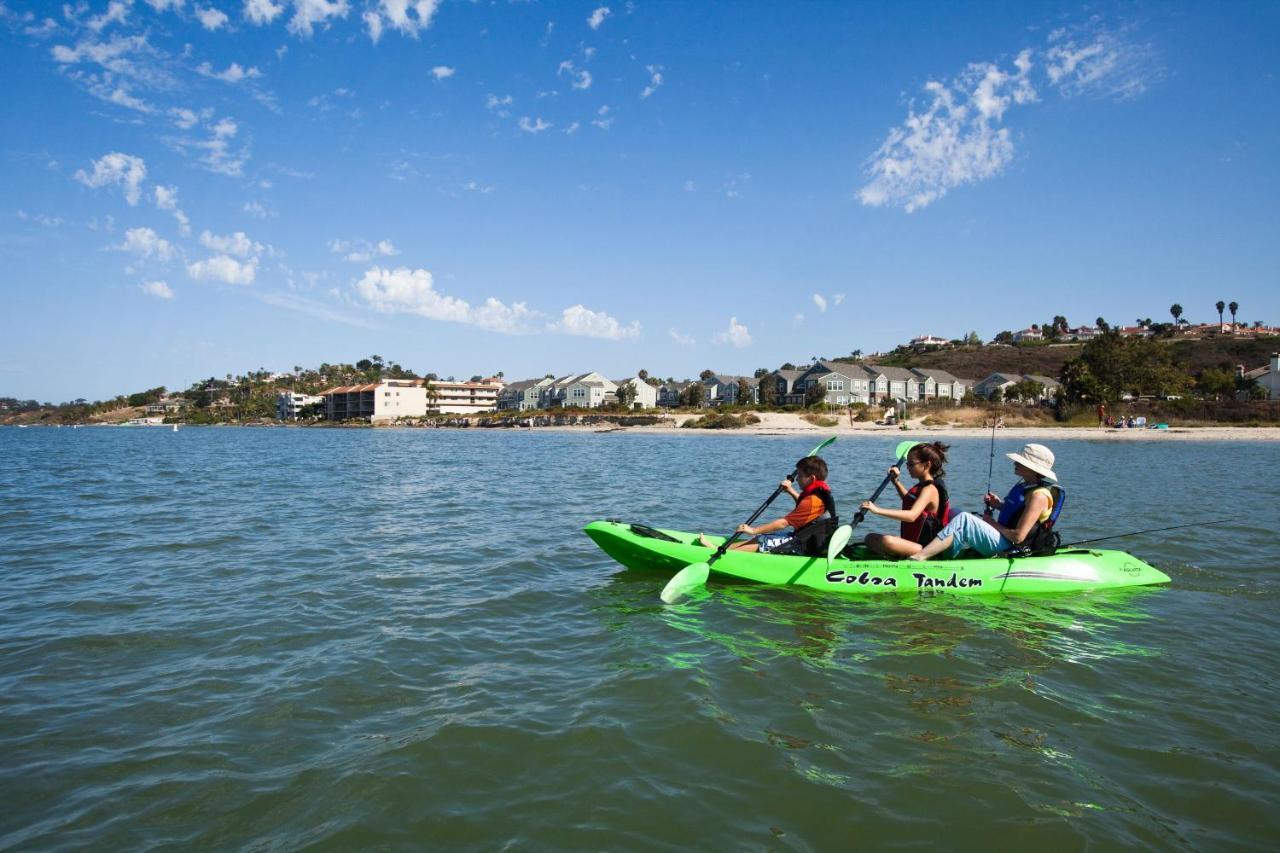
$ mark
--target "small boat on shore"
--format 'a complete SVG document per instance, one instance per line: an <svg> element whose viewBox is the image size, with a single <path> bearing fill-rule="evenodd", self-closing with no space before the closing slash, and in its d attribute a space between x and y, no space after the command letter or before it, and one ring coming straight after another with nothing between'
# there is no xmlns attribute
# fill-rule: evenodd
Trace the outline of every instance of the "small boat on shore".
<svg viewBox="0 0 1280 853"><path fill-rule="evenodd" d="M1018 558L1002 557L929 561L887 560L855 555L855 559L841 557L828 564L825 557L784 556L729 550L711 566L711 575L771 585L803 586L843 594L862 594L886 592L933 592L966 595L1005 593L1051 593L1169 583L1168 575L1125 551L1065 547L1051 556ZM654 570L674 574L689 565L707 561L713 552L696 544L697 534L610 521L594 521L583 530L607 555L628 568ZM724 537L707 537L715 545L722 544Z"/></svg>

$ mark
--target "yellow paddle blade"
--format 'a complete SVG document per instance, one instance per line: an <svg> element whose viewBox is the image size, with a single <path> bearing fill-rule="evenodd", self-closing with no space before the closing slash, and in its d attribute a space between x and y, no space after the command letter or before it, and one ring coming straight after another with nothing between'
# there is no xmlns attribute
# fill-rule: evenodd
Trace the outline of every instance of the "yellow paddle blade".
<svg viewBox="0 0 1280 853"><path fill-rule="evenodd" d="M660 595L661 600L667 604L672 604L684 597L694 590L701 588L705 585L709 576L710 567L708 563L703 562L687 566L681 570L666 584Z"/></svg>

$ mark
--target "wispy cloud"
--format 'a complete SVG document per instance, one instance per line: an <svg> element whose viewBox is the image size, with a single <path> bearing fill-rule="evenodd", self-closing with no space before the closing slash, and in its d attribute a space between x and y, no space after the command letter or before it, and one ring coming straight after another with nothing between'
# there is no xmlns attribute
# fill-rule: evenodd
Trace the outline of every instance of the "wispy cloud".
<svg viewBox="0 0 1280 853"><path fill-rule="evenodd" d="M509 94L500 97L491 93L487 95L486 104L486 109L501 118L506 118L509 114L509 109L513 103L513 97Z"/></svg>
<svg viewBox="0 0 1280 853"><path fill-rule="evenodd" d="M567 335L619 341L637 339L640 335L640 325L637 321L626 326L606 313L591 310L580 304L565 308L559 321L546 325L549 330Z"/></svg>
<svg viewBox="0 0 1280 853"><path fill-rule="evenodd" d="M173 299L175 294L166 282L161 280L143 282L139 284L139 288L143 293L156 298L167 300Z"/></svg>
<svg viewBox="0 0 1280 853"><path fill-rule="evenodd" d="M610 8L601 6L595 9L591 14L586 21L589 27L593 30L598 30L607 18L612 14Z"/></svg>
<svg viewBox="0 0 1280 853"><path fill-rule="evenodd" d="M551 123L545 121L540 117L533 120L526 116L520 118L518 126L521 131L532 134L540 133L552 127Z"/></svg>
<svg viewBox="0 0 1280 853"><path fill-rule="evenodd" d="M416 39L419 32L429 28L439 7L439 0L379 0L363 13L362 18L370 38L375 44L379 42L385 26L389 26L404 35Z"/></svg>
<svg viewBox="0 0 1280 853"><path fill-rule="evenodd" d="M185 237L191 235L191 229L189 219L185 213L181 210L178 204L178 187L159 185L153 187L154 202L157 209L170 212L177 221L180 235Z"/></svg>
<svg viewBox="0 0 1280 853"><path fill-rule="evenodd" d="M118 152L112 152L93 162L92 173L82 169L73 174L76 180L92 188L98 188L108 185L120 185L129 206L136 206L141 196L141 186L146 176L145 162L139 157Z"/></svg>
<svg viewBox="0 0 1280 853"><path fill-rule="evenodd" d="M233 62L224 70L220 72L214 70L209 62L203 62L195 68L198 74L232 84L248 79L255 79L261 77L261 73L257 67L244 68L239 63Z"/></svg>
<svg viewBox="0 0 1280 853"><path fill-rule="evenodd" d="M376 328L375 324L369 322L348 308L336 307L297 295L270 291L252 293L256 298L268 304L328 321L336 322L361 328Z"/></svg>
<svg viewBox="0 0 1280 853"><path fill-rule="evenodd" d="M648 65L646 68L650 75L650 81L640 94L640 98L647 99L657 91L664 83L663 67L658 65Z"/></svg>
<svg viewBox="0 0 1280 853"><path fill-rule="evenodd" d="M723 331L715 334L712 339L715 344L729 344L737 348L744 348L752 343L752 339L748 329L745 325L738 322L736 317L731 317L727 328Z"/></svg>
<svg viewBox="0 0 1280 853"><path fill-rule="evenodd" d="M241 258L246 258L252 255L260 255L264 250L263 245L252 240L243 231L237 231L230 235L218 236L205 229L200 236L200 244L212 251Z"/></svg>
<svg viewBox="0 0 1280 853"><path fill-rule="evenodd" d="M434 78L438 81L442 81L455 75L457 69L449 66L439 65L432 68L431 73Z"/></svg>
<svg viewBox="0 0 1280 853"><path fill-rule="evenodd" d="M668 330L669 337L678 344L686 347L696 345L696 340L691 336L683 334L673 327Z"/></svg>
<svg viewBox="0 0 1280 853"><path fill-rule="evenodd" d="M431 271L420 269L371 267L355 286L356 293L371 307L381 312L414 314L436 320L471 325L497 332L515 334L530 331L530 322L538 315L522 301L507 305L492 297L474 307L465 300L444 294L435 289Z"/></svg>
<svg viewBox="0 0 1280 853"><path fill-rule="evenodd" d="M827 309L827 300L822 294L812 294L812 300L818 308L820 312L825 313Z"/></svg>
<svg viewBox="0 0 1280 853"><path fill-rule="evenodd" d="M209 6L197 6L194 12L195 16L200 22L204 29L211 31L215 31L226 25L229 19L225 13L215 7Z"/></svg>
<svg viewBox="0 0 1280 853"><path fill-rule="evenodd" d="M577 68L572 60L564 60L559 65L557 71L557 77L567 77L573 89L583 90L590 88L592 84L592 76L588 70Z"/></svg>
<svg viewBox="0 0 1280 853"><path fill-rule="evenodd" d="M400 254L390 239L384 239L375 243L362 239L331 239L327 244L331 253L344 255L344 260L355 263L364 263L375 257L392 257Z"/></svg>
<svg viewBox="0 0 1280 853"><path fill-rule="evenodd" d="M1019 52L1007 68L991 62L972 63L951 81L930 80L924 87L928 105L918 113L913 103L903 124L893 129L864 166L868 179L857 195L864 206L898 206L910 213L934 203L955 188L984 181L1002 173L1015 154L1009 129L1003 126L1007 111L1014 107L1036 103L1040 98L1033 77L1038 62L1045 67L1038 73L1042 86L1056 90L1065 97L1088 94L1119 99L1135 97L1161 72L1150 47L1129 42L1122 33L1104 29L1096 18L1077 30L1057 29L1049 35L1047 49L1026 48Z"/></svg>

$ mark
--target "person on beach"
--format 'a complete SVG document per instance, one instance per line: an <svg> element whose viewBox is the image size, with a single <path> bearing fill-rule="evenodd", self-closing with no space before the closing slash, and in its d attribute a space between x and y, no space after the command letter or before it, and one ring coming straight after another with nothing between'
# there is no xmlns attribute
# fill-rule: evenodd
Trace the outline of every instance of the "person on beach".
<svg viewBox="0 0 1280 853"><path fill-rule="evenodd" d="M814 555L825 552L826 543L834 529L836 520L835 500L826 481L828 469L824 460L818 456L800 458L796 465L796 482L784 478L780 485L796 502L795 508L787 515L758 526L740 524L736 531L754 538L733 544L729 550L774 553ZM708 548L717 547L700 534L697 543Z"/></svg>
<svg viewBox="0 0 1280 853"><path fill-rule="evenodd" d="M1100 402L1097 406L1098 425L1101 427L1105 425L1106 421L1106 407L1104 402Z"/></svg>
<svg viewBox="0 0 1280 853"><path fill-rule="evenodd" d="M949 558L955 558L968 548L987 558L1019 546L1034 551L1045 545L1052 524L1061 510L1063 495L1053 471L1055 456L1047 447L1039 444L1026 444L1020 453L1005 454L1014 462L1014 472L1021 479L1003 500L989 491L984 498L986 508L982 516L969 513L958 513L938 534L936 539L908 558L919 561L929 560L946 552ZM993 516L993 510L999 510L999 516Z"/></svg>
<svg viewBox="0 0 1280 853"><path fill-rule="evenodd" d="M870 500L860 505L867 512L901 522L898 536L874 533L865 536L864 543L874 554L895 558L907 557L917 553L926 545L934 540L951 517L947 489L942 481L948 446L938 442L928 444L916 444L907 454L905 465L908 475L916 480L916 484L909 489L902 484L897 466L890 467L888 473L902 501L902 509L880 508Z"/></svg>

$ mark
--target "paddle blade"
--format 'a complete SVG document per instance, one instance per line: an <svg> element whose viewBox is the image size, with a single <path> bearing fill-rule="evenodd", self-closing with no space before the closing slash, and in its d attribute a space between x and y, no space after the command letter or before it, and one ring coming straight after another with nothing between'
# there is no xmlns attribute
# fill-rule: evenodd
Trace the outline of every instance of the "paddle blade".
<svg viewBox="0 0 1280 853"><path fill-rule="evenodd" d="M837 440L837 436L832 436L821 443L806 455L810 457L816 456L825 448Z"/></svg>
<svg viewBox="0 0 1280 853"><path fill-rule="evenodd" d="M852 525L844 524L846 525L840 525L832 535L828 545L827 556L827 564L829 570L832 563L848 544L851 538L853 531Z"/></svg>
<svg viewBox="0 0 1280 853"><path fill-rule="evenodd" d="M661 600L667 604L672 604L697 589L704 587L709 576L710 567L708 563L703 562L687 566L681 570L666 584L660 595Z"/></svg>
<svg viewBox="0 0 1280 853"><path fill-rule="evenodd" d="M904 459L912 448L922 443L921 442L915 441L903 441L898 444L895 450L895 458L899 460Z"/></svg>

